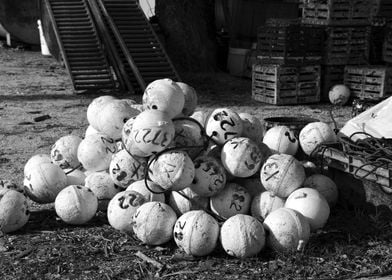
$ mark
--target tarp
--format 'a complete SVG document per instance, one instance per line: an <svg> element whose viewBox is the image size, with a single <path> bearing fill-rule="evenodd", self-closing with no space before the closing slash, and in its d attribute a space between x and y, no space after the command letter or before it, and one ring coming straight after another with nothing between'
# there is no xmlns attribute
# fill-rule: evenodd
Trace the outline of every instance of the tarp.
<svg viewBox="0 0 392 280"><path fill-rule="evenodd" d="M392 138L392 97L389 98L372 107L353 118L346 123L339 133L344 135L348 137L352 136L355 132L364 132L376 138ZM354 135L351 139L354 141L368 137L364 134L359 133Z"/></svg>

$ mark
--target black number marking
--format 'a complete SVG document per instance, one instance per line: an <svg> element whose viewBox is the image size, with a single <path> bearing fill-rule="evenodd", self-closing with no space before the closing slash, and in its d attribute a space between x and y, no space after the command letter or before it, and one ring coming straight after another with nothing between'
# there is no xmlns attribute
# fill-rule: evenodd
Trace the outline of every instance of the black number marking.
<svg viewBox="0 0 392 280"><path fill-rule="evenodd" d="M243 203L245 201L245 197L242 195L234 194L232 197L232 202L231 200L230 208L232 208L234 207L236 211L241 211L242 207L243 206L239 203ZM238 205L237 203L238 201Z"/></svg>
<svg viewBox="0 0 392 280"><path fill-rule="evenodd" d="M130 205L134 207L136 207L142 204L143 202L144 204L144 199L141 197L133 193L129 193L128 195L129 199L129 201L128 199Z"/></svg>
<svg viewBox="0 0 392 280"><path fill-rule="evenodd" d="M230 120L231 121L226 120L222 120L220 124L221 129L225 131L226 131L226 128L223 126L227 125L231 127L234 127L235 125L235 123L231 117Z"/></svg>
<svg viewBox="0 0 392 280"><path fill-rule="evenodd" d="M291 136L288 130L287 132L286 130L285 135L286 136L287 136L290 142L295 143L296 143L296 138L291 138Z"/></svg>
<svg viewBox="0 0 392 280"><path fill-rule="evenodd" d="M101 140L104 145L107 146L105 150L106 150L107 153L112 153L113 155L116 151L116 147L112 147L112 150L109 146L111 145L109 144L114 144L114 140L113 139L109 139L101 136Z"/></svg>
<svg viewBox="0 0 392 280"><path fill-rule="evenodd" d="M230 135L237 135L237 132L225 132L224 135L225 140L227 140Z"/></svg>
<svg viewBox="0 0 392 280"><path fill-rule="evenodd" d="M183 224L181 224L181 221L178 221L179 228L182 230L185 228L186 222L185 220Z"/></svg>
<svg viewBox="0 0 392 280"><path fill-rule="evenodd" d="M125 198L126 197L122 196L117 200L121 203L119 204L120 208L125 209L129 208L129 206L130 205L126 204L124 206Z"/></svg>

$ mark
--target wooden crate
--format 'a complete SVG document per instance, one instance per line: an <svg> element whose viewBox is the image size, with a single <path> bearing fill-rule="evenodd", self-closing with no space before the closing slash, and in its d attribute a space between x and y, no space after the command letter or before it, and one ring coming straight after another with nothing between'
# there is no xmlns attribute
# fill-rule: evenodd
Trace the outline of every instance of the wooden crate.
<svg viewBox="0 0 392 280"><path fill-rule="evenodd" d="M370 45L370 26L366 27L326 27L326 40L324 48L324 54L323 65L356 65L365 64L368 62Z"/></svg>
<svg viewBox="0 0 392 280"><path fill-rule="evenodd" d="M384 66L346 66L344 76L344 84L350 88L351 96L361 99L368 100L380 100L388 97L392 95L392 68Z"/></svg>
<svg viewBox="0 0 392 280"><path fill-rule="evenodd" d="M258 58L261 63L295 65L299 65L320 64L322 59L324 42L324 29L320 27L314 26L301 25L299 22L294 22L290 21L286 24L276 19L275 21L270 21L265 25L258 27L258 42L257 42Z"/></svg>
<svg viewBox="0 0 392 280"><path fill-rule="evenodd" d="M344 76L344 65L334 65L332 66L322 66L321 69L321 101L325 101L329 102L329 92L331 88L335 85L339 84L343 84Z"/></svg>
<svg viewBox="0 0 392 280"><path fill-rule="evenodd" d="M349 26L368 25L371 15L372 1L368 0L309 0L303 2L302 9L302 22L306 24L312 24L330 26Z"/></svg>
<svg viewBox="0 0 392 280"><path fill-rule="evenodd" d="M279 105L290 105L320 102L320 66L316 65L300 66L267 65L265 64L256 64L253 66L252 77L252 97L254 100L270 104Z"/></svg>

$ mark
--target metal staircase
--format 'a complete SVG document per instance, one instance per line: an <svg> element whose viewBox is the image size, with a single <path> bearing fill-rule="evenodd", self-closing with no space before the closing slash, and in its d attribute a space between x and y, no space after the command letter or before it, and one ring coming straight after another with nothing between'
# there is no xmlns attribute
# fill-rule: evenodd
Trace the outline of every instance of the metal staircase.
<svg viewBox="0 0 392 280"><path fill-rule="evenodd" d="M171 62L137 0L42 0L49 16L64 63L69 73L75 90L115 89L116 86L134 93L142 93L147 85L154 80L164 78L170 78L176 81L180 79Z"/></svg>
<svg viewBox="0 0 392 280"><path fill-rule="evenodd" d="M103 17L107 22L113 39L116 43L117 51L120 55L127 72L134 88L143 91L148 83L161 78L170 78L176 81L180 81L179 77L153 29L140 6L136 0L89 0L89 2L96 1L100 7Z"/></svg>
<svg viewBox="0 0 392 280"><path fill-rule="evenodd" d="M106 89L115 89L115 83L110 66L103 48L90 12L86 4L85 0L43 0L52 24L58 45L65 65L71 78L73 86L75 91Z"/></svg>

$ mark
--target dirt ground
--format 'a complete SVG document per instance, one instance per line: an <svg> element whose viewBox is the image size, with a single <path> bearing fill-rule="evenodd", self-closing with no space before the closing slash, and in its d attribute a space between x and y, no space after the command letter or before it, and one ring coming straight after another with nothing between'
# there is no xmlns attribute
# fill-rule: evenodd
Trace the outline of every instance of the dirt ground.
<svg viewBox="0 0 392 280"><path fill-rule="evenodd" d="M68 227L57 218L51 205L40 206L35 204L28 224L21 232L0 237L0 279L151 279L158 277L169 279L259 279L264 276L268 279L301 279L306 276L310 279L341 279L360 271L354 265L347 268L347 261L338 258L352 254L362 255L362 243L369 241L360 234L365 234L364 228L370 228L367 224L361 226L361 230L356 229L346 238L345 227L350 221L356 227L364 221L360 214L354 217L350 214L331 221L332 231L323 232L316 243L312 244L308 255L286 257L284 262L277 256L265 255L245 261L228 258L219 250L210 257L198 259L178 255L174 245L152 248L141 245L131 238L112 229L108 224L105 216L101 213L85 227ZM32 155L39 153L49 153L51 145L60 137L69 134L74 134L82 137L88 125L86 117L87 106L96 95L75 95L66 70L53 58L43 56L37 51L0 47L0 179L12 180L19 185L23 185L23 166ZM259 103L251 99L251 80L246 78L236 78L224 73L207 74L183 74L183 81L195 87L199 96L199 109L206 110L219 107L229 107L239 112L248 112L261 118L284 116L306 116L315 118L333 124L329 113L331 109L339 128L351 117L351 107L333 107L329 104L320 104L289 106L276 106ZM158 261L158 264L146 262L135 256L135 252L141 252ZM379 250L391 255L387 243L381 243ZM140 103L142 96L135 96L124 93L121 97L131 98ZM389 258L384 258L379 261L387 268L392 262ZM368 263L376 262L373 255L362 256ZM355 252L350 245L356 240L360 245ZM368 269L374 269L382 264L378 263ZM339 242L343 242L343 247L336 247ZM112 94L109 92L102 92L99 94ZM44 117L41 122L37 118ZM339 248L347 251L339 252Z"/></svg>

